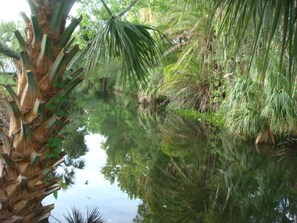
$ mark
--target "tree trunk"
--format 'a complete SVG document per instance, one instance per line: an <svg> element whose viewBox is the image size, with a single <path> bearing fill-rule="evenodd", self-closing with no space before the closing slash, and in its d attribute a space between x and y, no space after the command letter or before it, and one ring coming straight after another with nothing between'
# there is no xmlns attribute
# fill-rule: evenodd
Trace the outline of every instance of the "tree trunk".
<svg viewBox="0 0 297 223"><path fill-rule="evenodd" d="M67 28L65 28L66 20L70 10L76 0L28 0L32 15L29 19L23 12L22 16L26 26L24 38L19 31L14 32L20 45L20 59L15 62L18 69L17 93L10 86L6 87L10 95L9 99L5 102L10 116L8 132L0 128L0 133L2 144L0 144L0 222L6 223L19 222L38 222L48 217L55 205L41 206L42 199L60 189L59 179L53 178L51 174L63 160L65 153L63 152L54 157L48 155L51 151L50 141L58 138L60 129L67 123L67 115L59 110L62 100L81 80L78 76L82 72L82 68L73 72L68 65L71 60L79 50L77 46L71 46L70 38L75 28L79 23L81 19L73 19Z"/></svg>

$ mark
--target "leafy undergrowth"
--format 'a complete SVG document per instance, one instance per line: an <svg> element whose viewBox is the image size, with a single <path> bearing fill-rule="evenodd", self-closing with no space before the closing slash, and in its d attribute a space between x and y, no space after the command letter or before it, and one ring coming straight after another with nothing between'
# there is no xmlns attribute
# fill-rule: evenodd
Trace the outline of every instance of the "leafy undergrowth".
<svg viewBox="0 0 297 223"><path fill-rule="evenodd" d="M9 95L7 91L4 86L6 85L10 85L15 91L16 89L16 81L12 75L8 76L9 75L2 75L0 72L0 98L6 96L8 96Z"/></svg>

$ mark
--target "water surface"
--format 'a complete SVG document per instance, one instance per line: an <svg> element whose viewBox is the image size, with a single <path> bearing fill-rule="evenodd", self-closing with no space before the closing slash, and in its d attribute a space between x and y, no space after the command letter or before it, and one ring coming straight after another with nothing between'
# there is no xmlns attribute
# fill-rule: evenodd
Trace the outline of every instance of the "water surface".
<svg viewBox="0 0 297 223"><path fill-rule="evenodd" d="M100 102L100 106L93 106L87 113L86 127L90 133L101 135L89 136L87 142L93 142L98 143L95 150L89 143L90 151L86 157L87 169L77 172L77 181L75 186L64 194L59 194L57 205L54 215L60 216L61 210L69 206L71 202L83 206L94 204L102 211L103 215L108 222L169 222L261 222L295 222L297 210L297 169L296 154L293 146L274 147L270 146L261 146L257 148L251 143L245 142L233 136L228 135L225 131L202 121L187 120L169 113L159 114L138 110L127 101L121 104L111 101L107 103ZM99 149L100 141L102 150ZM88 185L84 184L88 179Z"/></svg>
<svg viewBox="0 0 297 223"><path fill-rule="evenodd" d="M58 222L64 222L64 215L74 207L86 213L87 207L97 207L101 212L104 217L104 220L108 223L116 223L120 222L127 223L131 222L137 212L137 205L139 204L139 200L130 200L127 195L120 190L115 184L111 185L111 183L105 179L103 174L101 172L101 168L106 164L106 155L105 151L101 149L101 144L106 140L101 135L97 134L93 135L87 135L85 138L87 146L89 150L85 156L81 157L86 163L86 167L82 170L76 170L75 175L75 184L70 188L66 190L62 190L58 192L58 197L57 201L52 195L45 200L46 203L55 203L55 208L52 212L52 216L49 220L53 223Z"/></svg>

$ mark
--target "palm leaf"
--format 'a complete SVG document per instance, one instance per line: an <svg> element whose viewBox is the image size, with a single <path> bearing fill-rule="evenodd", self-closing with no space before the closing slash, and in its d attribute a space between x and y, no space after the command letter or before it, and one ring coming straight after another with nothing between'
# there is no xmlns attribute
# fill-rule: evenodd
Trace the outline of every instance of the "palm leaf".
<svg viewBox="0 0 297 223"><path fill-rule="evenodd" d="M87 223L102 223L104 222L101 214L99 210L95 207L88 209L87 212Z"/></svg>
<svg viewBox="0 0 297 223"><path fill-rule="evenodd" d="M259 49L264 49L264 57L265 59L262 68L261 80L263 85L269 61L269 57L272 49L277 50L277 51L273 53L278 53L278 61L280 74L284 72L284 65L286 65L286 72L292 84L295 76L297 56L296 57L297 42L295 41L297 37L297 30L295 27L297 16L295 8L297 1L281 0L217 0L215 7L215 11L223 12L223 17L217 20L213 19L214 22L221 21L220 32L226 31L228 37L234 35L237 43L238 52L239 51L244 42L244 38L248 35L247 31L248 27L253 27L254 33L254 38L253 49L251 55L249 67L248 71L250 71L253 61L256 56ZM292 86L290 86L290 92L292 92ZM272 45L276 45L273 48ZM280 49L278 51L278 45Z"/></svg>
<svg viewBox="0 0 297 223"><path fill-rule="evenodd" d="M70 223L103 223L104 221L100 212L98 209L98 208L93 207L95 208L88 208L87 210L86 217L80 210L76 208L72 208L70 213L69 211L68 214L69 215L64 216L67 222Z"/></svg>
<svg viewBox="0 0 297 223"><path fill-rule="evenodd" d="M67 222L70 223L82 223L84 222L84 218L82 213L77 209L76 208L72 208L71 210L72 211L67 213L69 214L64 216Z"/></svg>
<svg viewBox="0 0 297 223"><path fill-rule="evenodd" d="M147 26L133 24L128 22L122 21L117 17L111 17L111 19L104 24L102 26L92 43L91 48L87 56L89 68L92 69L96 68L96 64L99 59L106 59L119 58L122 63L122 80L125 86L127 80L130 82L145 84L150 68L151 68L157 65L159 51L156 43L150 32L159 32L155 29Z"/></svg>

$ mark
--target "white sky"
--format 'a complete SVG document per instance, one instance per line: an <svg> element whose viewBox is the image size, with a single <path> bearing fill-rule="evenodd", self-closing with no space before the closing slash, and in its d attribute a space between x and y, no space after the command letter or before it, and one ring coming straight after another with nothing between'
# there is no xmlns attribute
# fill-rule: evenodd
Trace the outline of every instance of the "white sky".
<svg viewBox="0 0 297 223"><path fill-rule="evenodd" d="M25 12L28 15L26 16L30 16L30 9L28 4L26 0L0 0L0 3L2 3L0 9L0 22L3 21L22 21L20 14L21 11ZM76 5L73 6L75 7L71 10L74 11L75 11L76 7Z"/></svg>
<svg viewBox="0 0 297 223"><path fill-rule="evenodd" d="M26 0L7 0L9 1L0 0L0 2L2 2L0 9L0 20L4 21L17 20L21 20L20 14L18 14L22 11L29 13L29 7Z"/></svg>

